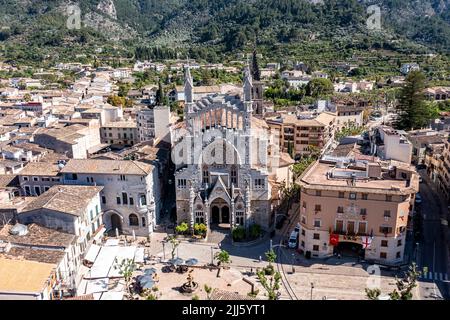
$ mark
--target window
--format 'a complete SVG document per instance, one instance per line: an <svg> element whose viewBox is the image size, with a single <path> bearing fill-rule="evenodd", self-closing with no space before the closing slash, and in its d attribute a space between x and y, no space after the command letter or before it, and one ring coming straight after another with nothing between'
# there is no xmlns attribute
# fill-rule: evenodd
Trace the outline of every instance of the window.
<svg viewBox="0 0 450 320"><path fill-rule="evenodd" d="M315 219L314 222L314 227L317 228L321 227L321 220L319 219Z"/></svg>
<svg viewBox="0 0 450 320"><path fill-rule="evenodd" d="M255 188L259 189L263 189L265 186L265 179L255 179Z"/></svg>
<svg viewBox="0 0 450 320"><path fill-rule="evenodd" d="M339 213L343 213L344 212L344 208L342 206L338 206L337 211Z"/></svg>
<svg viewBox="0 0 450 320"><path fill-rule="evenodd" d="M302 207L306 209L307 205L306 207L306 203L307 202L303 201Z"/></svg>
<svg viewBox="0 0 450 320"><path fill-rule="evenodd" d="M386 259L387 257L387 253L385 252L380 252L380 258L382 259Z"/></svg>
<svg viewBox="0 0 450 320"><path fill-rule="evenodd" d="M178 185L177 183L178 188L186 188L186 179L178 179Z"/></svg>
<svg viewBox="0 0 450 320"><path fill-rule="evenodd" d="M243 226L244 224L244 212L242 211L237 211L236 214L236 224L239 225Z"/></svg>
<svg viewBox="0 0 450 320"><path fill-rule="evenodd" d="M200 224L200 223L204 223L204 215L203 211L196 211L195 214L195 223Z"/></svg>
<svg viewBox="0 0 450 320"><path fill-rule="evenodd" d="M392 233L392 227L380 226L380 230L379 228L380 233L387 234L385 235Z"/></svg>
<svg viewBox="0 0 450 320"><path fill-rule="evenodd" d="M391 211L389 210L385 210L384 213L384 217L386 218L391 217Z"/></svg>
<svg viewBox="0 0 450 320"><path fill-rule="evenodd" d="M122 204L121 203L121 200L119 196L117 196L116 199L118 205Z"/></svg>
<svg viewBox="0 0 450 320"><path fill-rule="evenodd" d="M138 218L136 214L130 214L129 217L129 225L132 226L139 226L139 223Z"/></svg>
<svg viewBox="0 0 450 320"><path fill-rule="evenodd" d="M146 225L146 221L145 217L142 217L142 226L145 227Z"/></svg>
<svg viewBox="0 0 450 320"><path fill-rule="evenodd" d="M321 196L321 191L320 190L316 190L316 196Z"/></svg>
<svg viewBox="0 0 450 320"><path fill-rule="evenodd" d="M301 217L301 222L302 224L306 224L306 218L303 214Z"/></svg>
<svg viewBox="0 0 450 320"><path fill-rule="evenodd" d="M367 222L359 222L358 225L358 234L366 234L367 232Z"/></svg>
<svg viewBox="0 0 450 320"><path fill-rule="evenodd" d="M368 200L368 194L364 193L362 195L362 200Z"/></svg>
<svg viewBox="0 0 450 320"><path fill-rule="evenodd" d="M25 176L23 177L23 181L29 181L29 178Z"/></svg>
<svg viewBox="0 0 450 320"><path fill-rule="evenodd" d="M381 247L388 247L388 240L381 240Z"/></svg>
<svg viewBox="0 0 450 320"><path fill-rule="evenodd" d="M344 221L342 220L336 220L335 231L338 233L342 233L344 228Z"/></svg>
<svg viewBox="0 0 450 320"><path fill-rule="evenodd" d="M97 204L95 207L96 215L100 214L99 213L99 208Z"/></svg>
<svg viewBox="0 0 450 320"><path fill-rule="evenodd" d="M119 179L122 181L126 181L126 176L124 175L120 175Z"/></svg>
<svg viewBox="0 0 450 320"><path fill-rule="evenodd" d="M31 191L29 186L25 186L25 192L26 196L30 196L31 195Z"/></svg>
<svg viewBox="0 0 450 320"><path fill-rule="evenodd" d="M361 208L360 211L360 215L367 215L367 209L365 208Z"/></svg>
<svg viewBox="0 0 450 320"><path fill-rule="evenodd" d="M320 234L316 233L313 234L313 239L316 240L320 240Z"/></svg>
<svg viewBox="0 0 450 320"><path fill-rule="evenodd" d="M350 193L349 195L349 199L353 199L352 200L356 199L356 193Z"/></svg>
<svg viewBox="0 0 450 320"><path fill-rule="evenodd" d="M352 234L356 233L355 232L355 222L353 221L348 221L347 224L347 233Z"/></svg>
<svg viewBox="0 0 450 320"><path fill-rule="evenodd" d="M128 198L127 193L123 192L122 193L122 201L123 205L127 205L128 203Z"/></svg>
<svg viewBox="0 0 450 320"><path fill-rule="evenodd" d="M313 251L319 251L319 245L313 245Z"/></svg>
<svg viewBox="0 0 450 320"><path fill-rule="evenodd" d="M103 194L101 197L103 205L104 204L106 204L106 198Z"/></svg>
<svg viewBox="0 0 450 320"><path fill-rule="evenodd" d="M392 200L392 196L388 195L386 195L386 202L391 202Z"/></svg>
<svg viewBox="0 0 450 320"><path fill-rule="evenodd" d="M33 181L39 181L39 178L37 177L33 177Z"/></svg>
<svg viewBox="0 0 450 320"><path fill-rule="evenodd" d="M93 220L94 216L93 215L93 210L90 210L90 220Z"/></svg>
<svg viewBox="0 0 450 320"><path fill-rule="evenodd" d="M129 199L129 203L130 205L134 205L134 200L131 196Z"/></svg>
<svg viewBox="0 0 450 320"><path fill-rule="evenodd" d="M397 260L398 259L401 258L401 252L397 252L396 255Z"/></svg>
<svg viewBox="0 0 450 320"><path fill-rule="evenodd" d="M344 198L345 197L345 193L343 192L339 192L339 198Z"/></svg>
<svg viewBox="0 0 450 320"><path fill-rule="evenodd" d="M231 183L236 184L237 184L237 173L236 169L233 168L231 171Z"/></svg>
<svg viewBox="0 0 450 320"><path fill-rule="evenodd" d="M301 235L304 236L305 236L305 231L303 228L301 231Z"/></svg>
<svg viewBox="0 0 450 320"><path fill-rule="evenodd" d="M46 177L45 177L44 178L43 176L42 181L47 181L45 182L50 181L50 178Z"/></svg>
<svg viewBox="0 0 450 320"><path fill-rule="evenodd" d="M315 210L316 212L320 212L321 210L321 205L320 204L316 204L315 206Z"/></svg>
<svg viewBox="0 0 450 320"><path fill-rule="evenodd" d="M206 169L204 169L202 173L203 173L203 183L205 184L209 184L209 171Z"/></svg>
<svg viewBox="0 0 450 320"><path fill-rule="evenodd" d="M305 247L305 242L303 241L301 241L301 246L304 247Z"/></svg>
<svg viewBox="0 0 450 320"><path fill-rule="evenodd" d="M140 201L140 205L143 206L147 205L146 196L145 194L141 194L139 197Z"/></svg>
<svg viewBox="0 0 450 320"><path fill-rule="evenodd" d="M39 196L41 194L41 190L39 186L35 186L34 189L36 195Z"/></svg>
<svg viewBox="0 0 450 320"><path fill-rule="evenodd" d="M397 242L397 246L400 247L398 246L402 246L402 241L400 238Z"/></svg>

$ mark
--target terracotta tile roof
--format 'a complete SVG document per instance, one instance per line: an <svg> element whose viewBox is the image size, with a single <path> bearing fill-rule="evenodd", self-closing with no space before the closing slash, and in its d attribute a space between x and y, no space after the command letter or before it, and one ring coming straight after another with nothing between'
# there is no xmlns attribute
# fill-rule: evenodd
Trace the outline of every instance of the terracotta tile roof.
<svg viewBox="0 0 450 320"><path fill-rule="evenodd" d="M5 225L0 231L0 240L13 243L13 244L32 245L48 246L65 247L69 247L75 239L75 235L47 228L33 223L28 225L27 224L28 233L22 236L16 235L12 235L9 230L14 226L9 224Z"/></svg>
<svg viewBox="0 0 450 320"><path fill-rule="evenodd" d="M59 174L59 170L58 165L54 163L42 162L29 162L23 169L19 174L21 176L31 176L29 175L38 176L56 176Z"/></svg>
<svg viewBox="0 0 450 320"><path fill-rule="evenodd" d="M121 175L119 174L138 175L146 175L153 171L153 166L149 164L137 161L119 160L112 160L90 159L71 159L61 171L63 173L80 173L103 174L114 174Z"/></svg>
<svg viewBox="0 0 450 320"><path fill-rule="evenodd" d="M57 185L50 188L49 190L42 194L24 208L23 212L41 209L43 208L78 216L83 214L90 201L103 189L103 187L93 186L79 186Z"/></svg>
<svg viewBox="0 0 450 320"><path fill-rule="evenodd" d="M6 253L0 254L0 259L20 260L25 261L33 261L41 263L51 264L55 265L59 264L64 257L65 253L63 250L50 250L46 249L25 247L14 246Z"/></svg>

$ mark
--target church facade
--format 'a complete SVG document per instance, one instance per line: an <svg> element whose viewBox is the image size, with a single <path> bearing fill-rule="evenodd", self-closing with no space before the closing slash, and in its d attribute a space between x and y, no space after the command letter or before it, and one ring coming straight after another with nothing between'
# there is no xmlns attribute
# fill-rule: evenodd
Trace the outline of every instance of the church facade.
<svg viewBox="0 0 450 320"><path fill-rule="evenodd" d="M204 223L209 229L219 225L225 225L233 229L239 225L247 229L253 224L257 224L268 231L273 222L272 185L270 181L272 163L268 158L268 150L272 144L266 132L268 128L252 115L254 103L252 96L253 91L252 78L248 69L245 71L243 97L224 94L211 95L198 101L193 100L193 81L188 67L185 76L185 93L184 130L173 138L175 157L182 158L183 161L174 161L176 165L175 175L177 223L187 222L192 229L195 223Z"/></svg>

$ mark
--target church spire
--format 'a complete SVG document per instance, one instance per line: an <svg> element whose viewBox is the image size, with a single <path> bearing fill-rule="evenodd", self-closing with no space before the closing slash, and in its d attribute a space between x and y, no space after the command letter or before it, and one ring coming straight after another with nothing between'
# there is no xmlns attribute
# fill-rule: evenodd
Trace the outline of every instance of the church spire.
<svg viewBox="0 0 450 320"><path fill-rule="evenodd" d="M253 85L252 82L252 78L249 66L247 66L244 71L244 83L243 90L244 100L245 102L249 102L252 101L252 89Z"/></svg>
<svg viewBox="0 0 450 320"><path fill-rule="evenodd" d="M193 91L194 87L193 84L193 80L190 72L190 68L189 63L185 69L185 84L184 88L185 98L185 102L186 104L191 103L193 103Z"/></svg>

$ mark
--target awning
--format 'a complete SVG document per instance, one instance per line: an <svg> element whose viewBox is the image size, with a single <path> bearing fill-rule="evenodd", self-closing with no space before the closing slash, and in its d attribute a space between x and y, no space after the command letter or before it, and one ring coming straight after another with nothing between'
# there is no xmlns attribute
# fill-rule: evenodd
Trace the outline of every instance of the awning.
<svg viewBox="0 0 450 320"><path fill-rule="evenodd" d="M101 295L100 300L123 300L123 297L124 293L122 292L114 292L108 291L110 292L105 292Z"/></svg>
<svg viewBox="0 0 450 320"><path fill-rule="evenodd" d="M86 260L93 263L95 260L101 248L100 246L93 244L92 244L89 249L84 258Z"/></svg>
<svg viewBox="0 0 450 320"><path fill-rule="evenodd" d="M86 290L85 294L89 294L93 293L104 292L108 291L109 278L102 278L101 279L89 280L87 283Z"/></svg>
<svg viewBox="0 0 450 320"><path fill-rule="evenodd" d="M119 239L108 239L105 244L104 246L118 246L119 244Z"/></svg>

